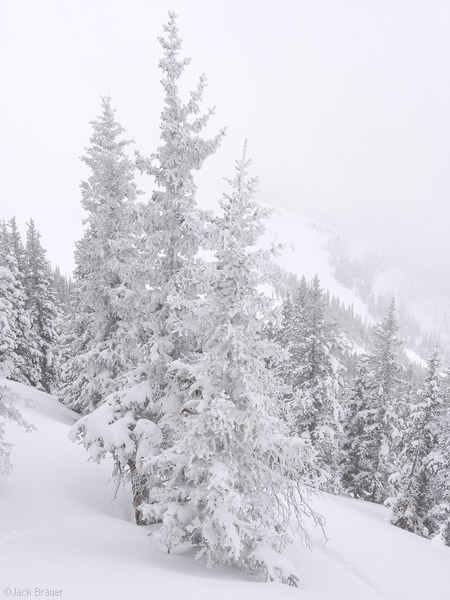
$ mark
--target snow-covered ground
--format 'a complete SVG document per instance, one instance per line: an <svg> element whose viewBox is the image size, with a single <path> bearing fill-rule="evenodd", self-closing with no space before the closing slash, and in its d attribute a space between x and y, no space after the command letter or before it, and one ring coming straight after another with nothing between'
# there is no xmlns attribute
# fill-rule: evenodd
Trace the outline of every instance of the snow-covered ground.
<svg viewBox="0 0 450 600"><path fill-rule="evenodd" d="M134 525L127 491L120 489L115 500L115 486L110 477L110 465L89 463L85 449L68 441L68 431L76 416L50 396L18 384L7 383L23 397L18 407L37 429L29 434L14 425L6 425L6 440L15 444L12 452L13 472L0 479L0 598L29 589L31 597L47 597L35 593L35 589L63 591L53 596L71 600L169 600L173 599L260 600L296 598L304 600L448 600L450 596L450 548L440 546L394 527L388 523L388 511L383 507L344 498L326 495L315 500L313 505L326 517L328 542L325 546L319 532L313 532L315 548L312 552L297 546L290 549L289 556L298 566L301 576L301 587L296 589L278 584L267 584L233 569L217 567L208 570L202 561L195 561L193 551L188 549L170 555L149 545L146 528Z"/></svg>

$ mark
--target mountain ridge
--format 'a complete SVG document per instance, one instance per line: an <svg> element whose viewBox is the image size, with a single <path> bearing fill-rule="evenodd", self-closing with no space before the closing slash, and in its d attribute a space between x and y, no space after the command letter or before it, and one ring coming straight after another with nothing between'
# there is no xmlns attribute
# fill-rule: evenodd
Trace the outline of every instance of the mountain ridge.
<svg viewBox="0 0 450 600"><path fill-rule="evenodd" d="M380 321L392 298L396 299L401 333L407 346L422 359L427 359L435 343L439 341L444 360L450 360L450 299L438 287L419 279L384 256L370 243L359 238L347 235L327 225L288 210L268 206L273 210L267 225L264 243L266 247L275 242L284 246L277 260L282 269L299 277L303 275L309 280L317 273L325 290L338 297L346 307L353 305L353 310L370 324Z"/></svg>

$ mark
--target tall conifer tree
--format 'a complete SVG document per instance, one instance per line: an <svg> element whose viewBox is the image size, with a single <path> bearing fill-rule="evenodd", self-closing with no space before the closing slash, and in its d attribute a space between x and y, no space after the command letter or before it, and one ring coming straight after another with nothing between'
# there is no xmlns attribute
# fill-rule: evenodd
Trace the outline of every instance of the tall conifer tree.
<svg viewBox="0 0 450 600"><path fill-rule="evenodd" d="M363 355L356 363L354 377L348 383L348 388L344 394L344 432L342 448L342 458L341 473L343 486L351 496L358 498L367 499L373 490L373 478L378 448L378 441L373 432L377 427L378 412L375 399L377 387L369 355Z"/></svg>
<svg viewBox="0 0 450 600"><path fill-rule="evenodd" d="M392 521L395 525L427 537L436 533L438 529L438 524L429 513L436 503L436 473L439 469L439 459L437 455L444 418L443 411L443 399L441 390L440 363L437 350L435 350L428 363L427 371L423 387L419 394L418 402L411 406L406 429L402 432L402 436L404 448L402 458L403 465L401 470L399 490L395 498L390 501L393 509L393 516Z"/></svg>
<svg viewBox="0 0 450 600"><path fill-rule="evenodd" d="M91 144L82 159L90 170L90 177L81 184L83 209L87 212L85 233L76 248L75 291L75 309L69 317L65 328L66 354L71 355L64 368L61 395L68 406L82 413L90 412L111 392L117 388L119 378L131 368L132 345L130 341L132 324L128 318L132 292L129 282L129 269L137 260L137 216L135 203L138 194L134 179L134 165L125 152L129 141L122 139L124 129L116 120L110 97L103 97L101 115L92 123L93 129Z"/></svg>
<svg viewBox="0 0 450 600"><path fill-rule="evenodd" d="M36 338L31 327L30 312L28 308L27 295L25 284L26 266L26 257L24 248L15 218L9 221L4 233L8 248L10 269L14 274L15 284L15 297L14 314L16 323L17 339L16 353L17 359L12 375L12 379L28 384L32 384L39 378L34 366L38 363L40 353Z"/></svg>
<svg viewBox="0 0 450 600"><path fill-rule="evenodd" d="M230 564L254 573L262 573L267 580L276 580L295 585L298 577L293 568L279 553L292 541L288 532L291 513L302 529L301 513L307 512L318 520L305 501L306 489L299 477L309 459L309 444L290 437L280 417L283 385L268 366L278 360L280 350L276 344L265 339L264 332L271 310L269 299L258 288L268 281L268 255L255 249L267 212L252 201L257 181L247 179L248 162L244 153L242 160L237 161L237 175L231 183L232 192L221 201L223 215L215 220L215 259L211 266L208 297L191 306L192 322L183 324L189 332L193 320L201 334L201 353L193 352L172 363L170 392L176 399L180 409L166 416L159 424L163 427L167 424L173 432L172 444L156 455L147 457L142 466L151 473L153 482L161 482L145 509L152 517L162 521L162 526L154 536L169 548L188 541L199 547L199 556L205 555L208 563Z"/></svg>
<svg viewBox="0 0 450 600"><path fill-rule="evenodd" d="M15 379L20 360L18 339L20 335L16 310L17 304L20 299L20 287L17 277L17 266L11 244L11 239L6 224L2 223L0 227L0 326L1 330L0 341L0 379ZM0 474L8 474L12 466L10 456L12 445L4 440L5 426L9 420L19 425L23 426L29 431L33 427L25 421L15 406L17 395L4 385L0 385Z"/></svg>
<svg viewBox="0 0 450 600"><path fill-rule="evenodd" d="M351 494L374 502L383 503L394 491L395 474L399 468L398 447L399 440L398 435L401 424L400 418L404 411L405 399L407 389L399 359L399 350L398 327L395 315L395 304L394 299L388 308L382 323L376 326L374 332L374 348L371 354L359 360L355 376L345 396L345 418L343 450L345 454L342 465L344 486Z"/></svg>
<svg viewBox="0 0 450 600"><path fill-rule="evenodd" d="M25 277L24 281L26 292L26 306L29 312L32 332L33 346L38 350L30 355L29 370L31 383L37 387L49 393L55 390L57 384L58 368L56 362L56 347L58 343L58 335L56 329L58 314L55 292L50 267L46 259L44 250L40 241L40 235L35 226L32 219L28 225L25 252Z"/></svg>
<svg viewBox="0 0 450 600"><path fill-rule="evenodd" d="M393 299L381 324L375 328L374 350L371 361L376 387L373 398L374 406L377 413L374 427L372 432L375 443L375 449L373 479L370 499L375 502L384 502L392 493L392 486L389 480L391 475L398 469L397 442L397 437L399 429L399 417L403 410L405 383L402 378L402 369L398 359L400 344L396 314L395 300Z"/></svg>
<svg viewBox="0 0 450 600"><path fill-rule="evenodd" d="M128 275L132 291L129 299L128 310L131 337L137 350L133 367L121 377L119 393L110 395L92 416L81 420L76 428L93 456L99 459L109 452L113 455L119 475L131 478L137 522L144 523L139 506L148 497L149 491L145 476L140 473L140 463L147 447L164 435L164 445L170 445L172 433L167 425L162 432L156 424L167 415L179 410L168 387L171 380L169 370L172 363L193 350L196 344L194 331L180 333L179 324L185 322L185 305L199 298L205 290L203 276L203 262L198 255L200 247L205 243L205 215L198 209L195 198L196 186L192 175L219 146L223 132L209 141L200 135L213 111L201 112L201 102L207 79L202 77L197 88L186 103L180 98L178 82L189 60L180 58L181 43L174 13L170 13L168 23L163 27L166 35L159 40L163 49L163 57L158 64L163 72L164 106L161 117L161 145L150 159L144 159L137 153L137 166L155 179L157 188L146 205L141 207L140 218L139 259L128 263ZM112 435L123 423L127 423L127 428L122 437Z"/></svg>
<svg viewBox="0 0 450 600"><path fill-rule="evenodd" d="M8 233L6 223L0 223L0 323L1 327L0 346L0 367L3 378L11 378L17 371L20 358L18 352L18 342L20 334L18 327L16 308L19 295L16 264L11 253L10 239Z"/></svg>
<svg viewBox="0 0 450 600"><path fill-rule="evenodd" d="M298 290L291 303L285 305L283 324L278 336L279 343L288 353L280 368L283 378L290 390L286 399L288 404L293 432L297 435L310 438L316 451L320 487L335 491L339 486L339 447L342 430L342 414L339 397L341 385L340 364L336 357L339 343L333 327L326 314L326 302L317 274L309 286L303 277Z"/></svg>

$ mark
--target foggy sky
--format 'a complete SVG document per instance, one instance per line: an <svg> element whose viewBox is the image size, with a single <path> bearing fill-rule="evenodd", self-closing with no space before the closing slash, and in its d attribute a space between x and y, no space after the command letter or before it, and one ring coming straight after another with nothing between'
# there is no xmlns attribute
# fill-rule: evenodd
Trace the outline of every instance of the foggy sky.
<svg viewBox="0 0 450 600"><path fill-rule="evenodd" d="M200 202L211 205L224 189L222 178L231 175L245 137L249 137L254 173L260 177L261 199L288 208L374 242L383 252L430 272L448 273L450 206L450 82L450 2L435 0L254 0L115 0L3 0L0 67L2 72L0 168L1 219L16 215L21 226L30 217L34 218L51 261L70 273L73 266L73 243L82 233L79 182L89 174L79 159L92 134L89 122L99 114L100 95L111 94L117 117L143 154L149 155L158 144L162 92L157 64L162 52L157 41L170 8L178 13L184 54L193 58L184 80L187 90L204 71L209 80L205 106L217 105L210 132L226 126L229 132L218 154L209 160L198 179Z"/></svg>

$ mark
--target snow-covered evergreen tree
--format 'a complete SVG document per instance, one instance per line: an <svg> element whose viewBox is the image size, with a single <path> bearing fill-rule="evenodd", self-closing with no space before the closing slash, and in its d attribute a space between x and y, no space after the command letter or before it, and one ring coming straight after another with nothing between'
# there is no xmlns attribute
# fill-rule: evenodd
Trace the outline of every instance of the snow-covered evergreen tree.
<svg viewBox="0 0 450 600"><path fill-rule="evenodd" d="M181 43L174 13L169 13L169 22L163 27L167 37L158 38L165 54L158 64L163 73L162 85L165 95L160 127L162 144L150 159L144 159L137 152L137 164L141 171L155 178L157 188L144 209L142 217L144 225L143 252L145 259L136 273L136 279L144 289L142 296L143 305L139 310L148 338L145 342L143 358L146 363L146 375L156 389L163 390L166 384L166 373L171 362L190 349L193 340L177 334L175 323L183 319L175 302L169 302L170 298L179 297L184 302L186 298L195 298L203 291L199 289L199 248L204 245L205 229L205 215L198 208L195 197L196 189L193 172L201 168L205 160L217 150L223 135L223 131L212 139L204 139L200 135L214 111L201 112L201 103L206 85L206 76L201 76L197 89L191 93L187 103L182 100L177 84L189 60L180 58Z"/></svg>
<svg viewBox="0 0 450 600"><path fill-rule="evenodd" d="M381 503L385 501L393 492L399 465L398 454L398 433L401 426L401 418L405 410L407 387L403 377L403 370L399 361L399 352L398 327L395 316L395 304L394 299L387 311L383 322L374 328L373 352L359 359L354 377L350 382L344 395L345 415L342 467L342 478L344 487L354 496Z"/></svg>
<svg viewBox="0 0 450 600"><path fill-rule="evenodd" d="M26 307L30 316L33 347L38 349L29 354L28 375L30 383L43 390L50 393L56 388L58 372L58 366L55 359L55 349L58 342L56 327L58 312L54 287L50 268L45 256L45 251L40 242L40 235L35 226L32 219L28 225L25 252L25 272L24 283L26 291Z"/></svg>
<svg viewBox="0 0 450 600"><path fill-rule="evenodd" d="M111 394L93 414L81 420L73 434L78 432L94 457L99 460L109 451L116 461L117 471L123 477L130 478L133 485L137 522L143 523L138 506L150 493L137 466L146 447L163 433L152 424L178 409L167 392L171 376L169 372L170 364L195 348L195 332L179 332L178 323L186 323L184 306L196 301L205 290L202 273L204 264L197 255L205 237L205 216L197 207L195 196L196 186L192 175L219 146L223 133L210 140L203 139L200 135L213 111L201 113L200 105L207 80L203 76L197 88L186 103L181 99L177 84L189 60L179 58L181 44L174 14L170 13L169 21L165 26L166 37L160 39L164 54L159 64L163 72L162 84L165 92L165 102L161 117L161 134L162 144L150 160L137 155L137 166L155 179L157 188L148 202L141 209L139 218L140 226L139 260L128 263L128 277L133 292L129 300L130 333L137 350L134 367L120 379L120 392ZM164 429L164 444L170 444L170 431Z"/></svg>
<svg viewBox="0 0 450 600"><path fill-rule="evenodd" d="M14 274L15 284L15 301L14 312L16 321L17 341L16 353L17 359L11 378L20 382L33 385L39 378L37 367L40 353L36 337L32 328L27 297L27 289L25 285L26 267L26 254L17 225L15 217L8 222L5 232L5 237L9 251L9 268Z"/></svg>
<svg viewBox="0 0 450 600"><path fill-rule="evenodd" d="M132 291L129 284L129 271L133 263L137 261L137 215L135 203L138 194L134 180L134 165L125 152L129 141L121 139L124 129L116 120L110 97L103 97L101 115L92 123L93 129L91 144L82 159L91 171L89 178L81 184L83 209L88 213L85 221L86 229L82 239L77 243L75 276L76 282L76 305L69 318L65 328L66 348L64 352L69 357L64 367L61 395L68 406L82 413L90 412L111 392L117 388L120 376L131 368L132 346L130 340L132 324L127 317Z"/></svg>
<svg viewBox="0 0 450 600"><path fill-rule="evenodd" d="M11 239L6 224L2 223L0 227L0 324L1 328L0 343L0 379L14 379L21 364L21 358L18 352L19 346L18 341L21 331L18 325L18 316L16 310L18 306L22 307L20 281L18 280L17 265L11 243ZM5 385L0 384L0 474L8 474L11 468L10 453L13 445L4 441L6 423L11 421L23 426L29 431L33 427L25 421L15 406L16 395Z"/></svg>
<svg viewBox="0 0 450 600"><path fill-rule="evenodd" d="M433 491L433 504L427 515L426 524L430 531L430 535L438 538L449 547L450 545L450 384L450 373L448 368L439 380L440 401L441 405L440 414L437 419L437 442L434 450L430 454L426 461L426 465L432 479Z"/></svg>
<svg viewBox="0 0 450 600"><path fill-rule="evenodd" d="M340 364L336 357L339 343L333 327L326 315L327 304L317 274L309 286L303 278L292 302L285 303L282 327L277 337L281 345L288 353L279 370L290 390L286 399L290 409L290 419L295 435L310 437L317 454L317 461L319 472L319 484L326 489L336 490L339 486L339 447L342 430L342 413L339 397L341 387Z"/></svg>
<svg viewBox="0 0 450 600"><path fill-rule="evenodd" d="M18 371L20 360L18 352L18 348L20 333L16 311L17 303L20 302L20 289L17 274L17 268L11 251L10 240L5 222L0 225L0 323L1 327L0 346L0 370L3 378L11 378Z"/></svg>
<svg viewBox="0 0 450 600"><path fill-rule="evenodd" d="M434 488L435 492L434 505L430 511L427 519L432 522L434 527L432 528L446 545L450 547L450 404L447 404L442 425L442 430L439 439L439 443L435 453L431 457L435 471Z"/></svg>
<svg viewBox="0 0 450 600"><path fill-rule="evenodd" d="M374 348L371 360L371 365L376 386L373 397L374 408L376 409L376 419L372 432L375 445L374 450L373 479L369 499L375 502L383 502L392 494L392 486L388 478L398 469L398 461L396 445L399 428L399 416L403 411L405 388L404 382L401 377L402 371L398 358L399 348L401 343L398 338L398 325L396 319L395 299L392 301L383 320L375 329L374 338Z"/></svg>
<svg viewBox="0 0 450 600"><path fill-rule="evenodd" d="M166 415L158 424L173 431L171 445L143 459L143 469L148 471L154 487L150 502L144 509L153 519L162 520L162 526L153 536L170 548L188 541L198 547L198 556L205 555L208 564L230 564L264 576L266 580L276 580L295 585L298 578L293 566L279 554L290 542L289 519L297 516L297 524L302 528L301 513L311 512L305 500L306 489L299 477L309 459L309 442L288 436L280 414L283 386L268 365L277 362L280 350L277 344L266 340L263 332L271 311L269 299L260 291L260 286L267 281L267 253L255 249L267 212L253 201L256 180L247 180L248 161L245 156L237 162L237 175L231 183L233 191L220 202L224 214L215 221L215 259L211 267L208 297L191 307L192 318L201 332L201 353L194 352L173 362L170 369L171 382L169 389L180 409ZM189 332L193 323L179 323Z"/></svg>
<svg viewBox="0 0 450 600"><path fill-rule="evenodd" d="M423 388L419 393L419 401L410 407L410 412L406 428L402 433L402 442L404 446L402 459L403 463L398 494L389 503L392 507L393 514L392 521L395 525L412 532L428 537L436 533L439 525L429 512L436 505L436 474L440 466L437 455L443 423L443 399L441 389L440 362L437 350L435 350L429 361Z"/></svg>
<svg viewBox="0 0 450 600"><path fill-rule="evenodd" d="M59 268L60 267L55 267L52 272L57 299L58 304L61 308L64 314L70 312L71 295L73 287L73 282L71 278L64 275Z"/></svg>
<svg viewBox="0 0 450 600"><path fill-rule="evenodd" d="M85 367L80 359L86 349L86 341L89 337L89 315L83 312L80 297L80 289L75 283L71 291L68 311L62 315L60 341L57 351L60 365L61 363L59 396L64 404L68 406L74 411L80 414L88 412L90 407L86 405L84 396L79 395L79 391L89 386L89 377L90 371Z"/></svg>
<svg viewBox="0 0 450 600"><path fill-rule="evenodd" d="M344 434L342 448L342 463L341 468L342 484L349 494L357 498L367 499L373 488L374 465L378 449L378 442L374 432L377 427L376 422L378 413L375 399L376 385L370 359L367 355L363 355L356 364L355 374L346 391L344 403Z"/></svg>
<svg viewBox="0 0 450 600"><path fill-rule="evenodd" d="M23 261L22 247L19 245L20 239L14 220L9 223L2 223L0 233L0 258L2 269L2 294L3 298L2 307L4 316L2 321L9 326L3 325L2 330L4 344L12 348L14 359L11 364L8 377L14 380L25 383L29 383L33 381L29 366L29 359L33 352L38 353L37 349L33 344L29 313L26 309L26 296L24 288Z"/></svg>

